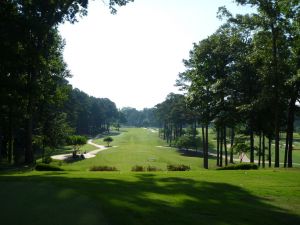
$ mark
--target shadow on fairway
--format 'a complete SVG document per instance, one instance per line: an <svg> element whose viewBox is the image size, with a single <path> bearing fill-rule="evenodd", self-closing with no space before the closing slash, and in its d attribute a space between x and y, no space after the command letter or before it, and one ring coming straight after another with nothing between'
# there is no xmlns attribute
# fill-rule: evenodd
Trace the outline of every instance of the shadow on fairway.
<svg viewBox="0 0 300 225"><path fill-rule="evenodd" d="M0 176L1 222L6 225L19 224L28 224L33 225L37 224L50 225L70 224L75 225L87 224L92 225L108 224L113 225L197 225L201 224L222 225L265 225L300 224L300 217L278 207L273 206L267 202L271 201L255 196L241 187L224 183L197 181L193 179L173 177L171 173L167 176L146 173L138 174L128 180L114 175L113 179L106 175L107 178L70 178L62 177L56 173L48 173L55 176L42 176L36 175L24 177L20 176Z"/></svg>

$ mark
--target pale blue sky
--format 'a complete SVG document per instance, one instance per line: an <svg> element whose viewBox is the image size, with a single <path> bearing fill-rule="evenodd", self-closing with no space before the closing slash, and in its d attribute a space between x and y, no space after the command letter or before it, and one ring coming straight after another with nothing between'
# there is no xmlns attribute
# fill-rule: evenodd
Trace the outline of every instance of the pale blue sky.
<svg viewBox="0 0 300 225"><path fill-rule="evenodd" d="M174 86L178 73L184 70L182 59L187 58L193 42L197 42L213 33L222 22L216 18L218 7L224 5L234 13L245 13L251 9L239 7L230 0L136 0L124 7L119 8L117 15L110 15L108 8L99 0L90 3L88 16L81 19L75 24L65 24L60 26L60 32L66 42L64 57L73 76L69 81L72 85L95 97L107 97L116 103L118 108L129 106L139 109L146 107L151 107L163 101L168 93L178 91Z"/></svg>

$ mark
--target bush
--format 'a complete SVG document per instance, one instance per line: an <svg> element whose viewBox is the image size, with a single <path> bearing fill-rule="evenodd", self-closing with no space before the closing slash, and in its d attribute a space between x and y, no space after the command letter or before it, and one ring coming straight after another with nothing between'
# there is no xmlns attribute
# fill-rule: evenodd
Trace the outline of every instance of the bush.
<svg viewBox="0 0 300 225"><path fill-rule="evenodd" d="M138 172L142 172L146 170L145 169L143 166L135 165L137 166L133 166L131 170L132 171Z"/></svg>
<svg viewBox="0 0 300 225"><path fill-rule="evenodd" d="M119 170L115 167L107 166L94 166L90 168L90 171L117 171Z"/></svg>
<svg viewBox="0 0 300 225"><path fill-rule="evenodd" d="M184 165L183 164L179 165L175 165L169 164L171 165L167 165L167 170L170 171L188 171L190 170L190 166Z"/></svg>
<svg viewBox="0 0 300 225"><path fill-rule="evenodd" d="M150 164L147 168L147 171L151 172L156 171L161 171L161 169L154 166L150 166Z"/></svg>
<svg viewBox="0 0 300 225"><path fill-rule="evenodd" d="M48 164L41 163L36 165L35 170L40 171L63 171L63 169L57 166L52 165Z"/></svg>
<svg viewBox="0 0 300 225"><path fill-rule="evenodd" d="M250 170L254 169L254 170L258 169L258 166L256 164L248 163L240 163L242 164L237 164L226 166L227 167L218 168L218 170Z"/></svg>
<svg viewBox="0 0 300 225"><path fill-rule="evenodd" d="M44 162L42 163L49 164L53 161L52 160L51 156L48 155L44 157L42 161Z"/></svg>

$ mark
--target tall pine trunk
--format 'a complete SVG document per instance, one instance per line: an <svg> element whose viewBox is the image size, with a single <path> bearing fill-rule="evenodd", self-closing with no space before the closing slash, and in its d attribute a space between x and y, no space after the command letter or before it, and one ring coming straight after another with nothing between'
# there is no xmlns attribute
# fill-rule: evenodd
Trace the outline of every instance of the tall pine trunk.
<svg viewBox="0 0 300 225"><path fill-rule="evenodd" d="M223 164L223 130L221 127L220 132L220 165L222 168Z"/></svg>
<svg viewBox="0 0 300 225"><path fill-rule="evenodd" d="M13 122L12 109L10 106L9 112L8 131L8 163L10 164L12 163L13 153Z"/></svg>
<svg viewBox="0 0 300 225"><path fill-rule="evenodd" d="M208 124L206 124L205 129L205 149L203 153L204 167L206 169L208 169Z"/></svg>
<svg viewBox="0 0 300 225"><path fill-rule="evenodd" d="M217 166L220 166L220 132L218 127L216 128L217 130Z"/></svg>
<svg viewBox="0 0 300 225"><path fill-rule="evenodd" d="M228 164L228 157L227 146L227 142L226 138L227 134L226 130L226 126L224 126L224 136L223 134L224 138L224 146L225 160L225 166L229 165Z"/></svg>
<svg viewBox="0 0 300 225"><path fill-rule="evenodd" d="M262 142L262 165L264 169L265 167L265 135L263 131Z"/></svg>
<svg viewBox="0 0 300 225"><path fill-rule="evenodd" d="M271 148L272 140L273 139L269 138L268 147L268 159L269 167L273 166L272 165L272 157Z"/></svg>
<svg viewBox="0 0 300 225"><path fill-rule="evenodd" d="M280 127L279 108L279 85L278 66L278 58L277 54L278 50L277 43L277 31L274 25L274 23L271 24L272 42L272 52L273 74L275 83L274 87L275 91L274 107L275 115L274 119L275 127L274 134L275 132L275 167L279 167L279 160L280 162L279 154L280 148L279 150L280 134Z"/></svg>
<svg viewBox="0 0 300 225"><path fill-rule="evenodd" d="M251 127L250 134L250 162L253 163L254 163L254 133Z"/></svg>
<svg viewBox="0 0 300 225"><path fill-rule="evenodd" d="M262 165L261 164L261 160L262 150L262 136L260 131L259 133L259 144L258 159L258 166Z"/></svg>
<svg viewBox="0 0 300 225"><path fill-rule="evenodd" d="M288 134L289 132L288 139L288 166L289 168L293 167L293 161L292 157L293 147L293 142L294 124L294 118L296 107L295 102L296 104L296 97L293 97L290 101L289 105L288 116Z"/></svg>
<svg viewBox="0 0 300 225"><path fill-rule="evenodd" d="M230 163L233 163L233 151L234 137L235 136L234 127L232 127L231 132L231 136L230 151Z"/></svg>

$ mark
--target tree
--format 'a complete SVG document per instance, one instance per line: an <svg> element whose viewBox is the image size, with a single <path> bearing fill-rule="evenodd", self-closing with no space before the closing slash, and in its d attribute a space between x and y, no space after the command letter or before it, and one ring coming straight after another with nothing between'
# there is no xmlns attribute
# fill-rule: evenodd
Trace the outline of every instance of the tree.
<svg viewBox="0 0 300 225"><path fill-rule="evenodd" d="M113 140L113 138L109 136L107 137L106 137L102 140L107 143L107 147L109 147L109 145Z"/></svg>
<svg viewBox="0 0 300 225"><path fill-rule="evenodd" d="M88 0L69 0L65 1L59 0L50 1L26 0L19 0L9 1L5 0L0 2L0 79L1 87L0 91L1 109L2 112L0 120L5 122L0 125L1 141L1 156L8 156L8 161L12 161L13 149L22 152L25 148L25 161L28 165L34 162L33 141L36 135L39 135L42 128L35 124L46 125L40 121L40 106L55 105L51 101L47 102L48 97L52 95L61 80L69 75L61 56L62 44L57 31L57 26L66 21L75 22L78 15L83 16L87 14L87 10ZM112 13L116 13L116 7L125 5L133 0L110 0L108 3ZM47 115L44 111L42 115Z"/></svg>
<svg viewBox="0 0 300 225"><path fill-rule="evenodd" d="M77 153L80 149L81 147L87 143L87 138L84 136L77 135L73 135L68 137L67 142L68 144L73 146L73 157L76 157Z"/></svg>
<svg viewBox="0 0 300 225"><path fill-rule="evenodd" d="M270 102L273 108L274 131L275 145L275 167L279 167L279 135L282 125L282 119L284 115L285 108L288 108L287 140L286 157L287 153L288 149L290 153L289 157L292 157L292 143L290 147L289 145L292 141L293 126L296 98L299 93L298 82L295 78L292 87L292 91L286 91L291 89L290 85L287 90L286 82L297 74L297 68L292 66L295 58L299 57L294 54L295 50L294 46L299 46L299 27L298 23L299 15L299 0L290 1L286 0L281 1L275 0L236 0L237 3L244 5L246 4L257 7L257 13L252 15L250 20L246 23L254 32L254 38L264 45L256 45L262 60L262 65L259 70L262 76L262 80L264 83L265 90L273 90L268 93ZM289 166L293 166L291 160ZM289 101L289 106L286 105Z"/></svg>

